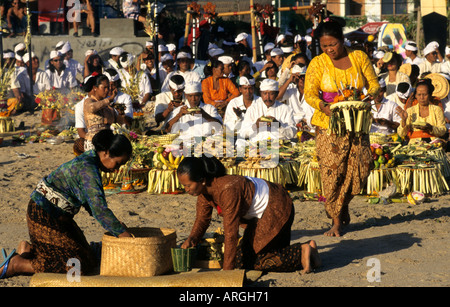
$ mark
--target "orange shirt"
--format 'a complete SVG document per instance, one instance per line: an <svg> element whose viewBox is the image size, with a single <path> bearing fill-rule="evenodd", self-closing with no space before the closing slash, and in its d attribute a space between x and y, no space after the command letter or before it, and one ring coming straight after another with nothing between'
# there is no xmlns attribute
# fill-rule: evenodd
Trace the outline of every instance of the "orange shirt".
<svg viewBox="0 0 450 307"><path fill-rule="evenodd" d="M219 78L219 88L214 90L213 81L213 77L211 76L202 81L203 99L204 103L209 104L216 106L217 102L224 101L228 102L232 99L237 97L241 94L238 89L230 79L226 77Z"/></svg>

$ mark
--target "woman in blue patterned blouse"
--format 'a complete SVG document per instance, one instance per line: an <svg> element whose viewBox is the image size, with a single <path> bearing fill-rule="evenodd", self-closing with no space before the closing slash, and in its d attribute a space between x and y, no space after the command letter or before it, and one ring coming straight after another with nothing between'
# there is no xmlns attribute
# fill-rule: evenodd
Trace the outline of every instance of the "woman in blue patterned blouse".
<svg viewBox="0 0 450 307"><path fill-rule="evenodd" d="M91 274L98 264L95 255L81 230L72 218L82 206L111 234L118 237L129 237L130 235L126 228L116 217L107 205L102 183L101 172L111 172L118 169L129 160L132 154L132 147L130 142L124 135L116 135L110 130L103 130L93 137L94 150L90 150L70 161L63 164L49 175L43 178L32 193L27 212L27 219L31 244L22 240L17 252L13 251L7 256L3 249L2 253L5 260L0 265L0 279L14 275L31 274L41 272L64 273L71 269L67 264L68 260L74 258L79 260L81 265L81 274Z"/></svg>

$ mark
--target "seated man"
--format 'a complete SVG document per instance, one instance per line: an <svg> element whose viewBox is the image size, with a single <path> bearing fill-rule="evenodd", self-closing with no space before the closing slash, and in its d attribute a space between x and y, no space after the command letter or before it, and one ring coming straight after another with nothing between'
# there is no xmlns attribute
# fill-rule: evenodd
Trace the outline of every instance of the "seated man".
<svg viewBox="0 0 450 307"><path fill-rule="evenodd" d="M401 120L401 119L397 112L401 107L396 104L395 102L391 101L384 97L386 90L386 84L382 77L379 81L380 87L380 91L377 97L374 98L372 111L373 119L370 133L381 133L387 135L389 135L396 132Z"/></svg>
<svg viewBox="0 0 450 307"><path fill-rule="evenodd" d="M399 83L398 83L396 88L396 92L386 97L389 100L395 102L399 107L404 108L406 103L410 97L413 93L413 90L410 84L406 82L401 82Z"/></svg>
<svg viewBox="0 0 450 307"><path fill-rule="evenodd" d="M276 100L279 90L277 81L270 79L264 79L261 83L260 89L261 97L248 108L241 126L240 137L245 139L250 137L250 141L255 141L271 139L289 140L295 137L296 133L296 124L294 120L293 111L291 107Z"/></svg>
<svg viewBox="0 0 450 307"><path fill-rule="evenodd" d="M185 92L187 103L174 109L167 121L166 131L172 133L180 133L180 138L185 144L192 144L192 140L197 137L206 137L218 133L222 133L222 119L214 106L206 104L202 101L202 87L200 82L192 82L185 85Z"/></svg>
<svg viewBox="0 0 450 307"><path fill-rule="evenodd" d="M169 84L170 92L162 92L156 96L154 115L155 113L155 120L158 125L162 123L162 127L165 127L167 123L167 120L171 115L174 110L179 107L186 104L186 99L184 93L185 85L184 78L180 75L174 75L169 79Z"/></svg>
<svg viewBox="0 0 450 307"><path fill-rule="evenodd" d="M169 73L162 84L161 88L161 92L170 91L169 86L169 81L172 75L181 75L184 79L186 83L197 82L202 82L201 78L199 74L191 69L191 64L193 60L191 54L182 51L177 54L177 67L178 69Z"/></svg>
<svg viewBox="0 0 450 307"><path fill-rule="evenodd" d="M124 17L138 21L144 24L146 20L146 17L140 14L140 4L145 2L141 0L124 0L123 3L123 11Z"/></svg>
<svg viewBox="0 0 450 307"><path fill-rule="evenodd" d="M246 112L251 105L257 101L260 97L254 94L255 86L255 80L252 76L248 75L246 76L241 76L239 79L239 90L241 95L231 100L228 105L226 111L224 119L224 125L227 130L231 133L235 132L240 131L243 119Z"/></svg>
<svg viewBox="0 0 450 307"><path fill-rule="evenodd" d="M21 3L22 2L18 0L14 0L11 2L11 6L8 10L7 15L7 19L8 27L11 33L9 36L12 37L16 35L16 34L23 35L27 32L27 20L25 4Z"/></svg>

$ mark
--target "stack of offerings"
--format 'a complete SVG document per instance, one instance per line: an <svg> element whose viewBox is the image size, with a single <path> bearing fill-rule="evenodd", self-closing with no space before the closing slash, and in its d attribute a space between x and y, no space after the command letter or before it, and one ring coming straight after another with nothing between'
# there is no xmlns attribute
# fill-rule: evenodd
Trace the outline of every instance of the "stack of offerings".
<svg viewBox="0 0 450 307"><path fill-rule="evenodd" d="M450 174L450 165L447 157L443 149L440 141L435 141L431 143L423 143L410 144L399 148L396 152L395 158L398 165L396 169L399 183L399 189L402 194L406 195L413 191L418 191L428 195L436 196L441 195L449 191L449 187L447 181Z"/></svg>
<svg viewBox="0 0 450 307"><path fill-rule="evenodd" d="M148 185L147 192L153 194L177 194L183 192L183 187L178 179L177 173L177 169L184 157L179 151L174 151L163 147L159 147L153 156L153 167L148 174Z"/></svg>
<svg viewBox="0 0 450 307"><path fill-rule="evenodd" d="M346 135L348 133L355 133L356 135L363 134L367 134L370 132L372 120L372 115L368 103L364 101L368 97L361 94L356 88L348 88L341 91L341 94L335 97L334 101L330 106L331 114L329 124L328 133L340 136Z"/></svg>
<svg viewBox="0 0 450 307"><path fill-rule="evenodd" d="M297 183L298 187L302 187L309 193L316 193L320 195L322 191L322 185L320 172L319 165L317 159L315 141L310 139L309 141L297 143L295 147L298 153L295 159L298 162L299 168L297 173L298 175Z"/></svg>
<svg viewBox="0 0 450 307"><path fill-rule="evenodd" d="M249 150L246 152L244 160L238 164L238 174L242 176L246 176L258 178L271 182L279 184L285 187L289 185L296 185L297 183L299 167L299 163L294 159L296 154L292 147L285 145L282 140L280 143L275 145L275 147L265 149L257 148L256 153L254 153Z"/></svg>

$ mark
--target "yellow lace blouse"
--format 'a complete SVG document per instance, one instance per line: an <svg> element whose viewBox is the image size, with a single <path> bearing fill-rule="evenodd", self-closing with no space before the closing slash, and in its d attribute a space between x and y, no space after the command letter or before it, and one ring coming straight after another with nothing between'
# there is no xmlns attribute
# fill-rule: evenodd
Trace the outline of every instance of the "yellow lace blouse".
<svg viewBox="0 0 450 307"><path fill-rule="evenodd" d="M370 95L376 96L380 89L378 79L368 56L363 51L346 48L352 67L345 70L335 68L329 56L324 53L313 58L307 69L305 84L305 101L315 109L311 122L311 124L322 128L327 129L329 124L329 117L320 110L319 103L323 100L322 93L337 93L338 89L345 88L349 85L355 86L355 81L357 89L361 90L365 87Z"/></svg>

